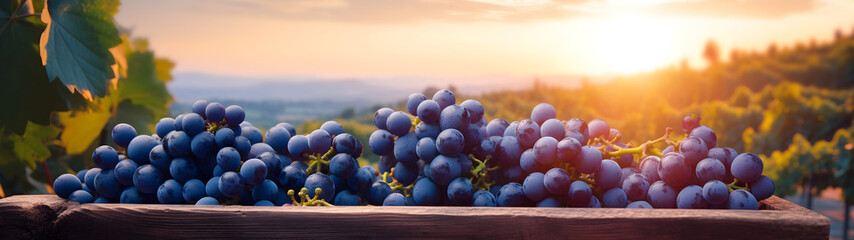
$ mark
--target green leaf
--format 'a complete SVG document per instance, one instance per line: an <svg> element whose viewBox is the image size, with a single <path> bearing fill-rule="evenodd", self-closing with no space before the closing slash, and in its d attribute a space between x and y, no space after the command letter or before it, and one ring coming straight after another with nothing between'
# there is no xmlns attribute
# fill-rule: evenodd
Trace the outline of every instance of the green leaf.
<svg viewBox="0 0 854 240"><path fill-rule="evenodd" d="M102 132L111 115L108 110L94 110L85 112L84 111L64 112L58 113L59 120L63 126L63 132L60 138L66 148L66 152L71 155L83 153L89 148L91 144Z"/></svg>
<svg viewBox="0 0 854 240"><path fill-rule="evenodd" d="M0 74L3 80L3 86L0 90L0 102L9 103L3 106L3 114L0 114L0 127L18 134L24 134L28 120L43 125L50 124L50 112L67 110L71 104L62 97L71 97L71 94L57 95L58 90L68 92L62 84L51 83L48 79L40 58L38 45L39 37L45 28L45 24L41 22L37 16L31 16L33 7L22 7L19 10L18 1L12 0L0 0L0 39L0 63Z"/></svg>
<svg viewBox="0 0 854 240"><path fill-rule="evenodd" d="M59 130L50 126L44 126L33 123L29 123L26 128L26 133L22 136L13 134L9 137L12 141L14 154L20 159L27 163L30 168L35 168L37 163L44 161L51 156L51 151L46 147L49 143L53 142L59 133Z"/></svg>
<svg viewBox="0 0 854 240"><path fill-rule="evenodd" d="M118 82L118 89L119 101L130 100L133 104L148 108L154 117L159 116L166 116L168 113L168 104L173 100L166 88L165 81L161 78L163 74L168 75L170 70L173 65L163 65L169 62L164 63L162 59L156 59L153 52L147 50L146 44L135 44L135 49L127 49L125 55L127 58L127 77ZM156 119L151 119L151 121L156 121Z"/></svg>
<svg viewBox="0 0 854 240"><path fill-rule="evenodd" d="M117 77L113 65L117 63L109 49L121 43L117 30L113 22L111 13L117 4L115 0L91 0L87 1L71 0L48 0L41 16L42 20L47 24L47 28L41 36L39 44L41 51L42 62L45 66L48 77L52 82L57 78L73 92L79 92L88 99L93 100L93 96L104 96L107 92L109 82Z"/></svg>

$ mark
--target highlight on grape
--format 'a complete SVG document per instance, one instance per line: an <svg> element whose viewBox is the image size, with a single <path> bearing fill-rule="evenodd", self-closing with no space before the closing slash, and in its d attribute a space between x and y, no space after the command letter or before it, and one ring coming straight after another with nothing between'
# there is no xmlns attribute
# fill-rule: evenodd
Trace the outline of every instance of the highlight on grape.
<svg viewBox="0 0 854 240"><path fill-rule="evenodd" d="M156 135L138 135L132 125L118 124L113 128L112 137L117 149L104 145L95 149L91 158L97 167L58 177L53 184L57 196L80 203L160 203L167 204L285 206L330 206L334 205L417 206L645 208L721 209L759 209L759 202L774 194L774 182L763 174L763 161L753 153L738 153L732 148L717 145L716 132L701 123L701 116L694 114L684 117L681 128L688 134L676 136L670 128L663 128L661 137L633 146L603 119L556 119L558 109L547 103L541 103L532 109L530 118L513 121L485 118L483 105L475 100L458 101L451 90L439 90L431 98L419 93L410 94L402 111L382 107L374 115L376 130L369 137L367 149L380 156L378 167L360 166L358 159L363 153L363 144L335 121L326 121L318 129L299 135L292 124L280 123L263 133L245 119L242 107L199 100L194 103L190 112L161 120L155 126Z"/></svg>

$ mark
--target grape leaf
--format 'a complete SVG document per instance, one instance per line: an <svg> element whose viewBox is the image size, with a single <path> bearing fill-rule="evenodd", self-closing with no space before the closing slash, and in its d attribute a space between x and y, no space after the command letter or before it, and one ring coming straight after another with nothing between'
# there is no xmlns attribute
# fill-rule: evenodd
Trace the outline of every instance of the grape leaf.
<svg viewBox="0 0 854 240"><path fill-rule="evenodd" d="M45 67L48 78L52 81L58 78L63 83L73 92L79 92L89 100L94 100L93 96L103 96L107 93L108 83L118 77L114 70L115 59L109 49L121 43L117 30L113 22L111 14L117 6L116 0L92 0L88 1L66 0L49 0L46 4L41 16L42 21L47 23L47 29L42 33L39 43L42 62Z"/></svg>
<svg viewBox="0 0 854 240"><path fill-rule="evenodd" d="M0 0L0 44L0 68L0 73L2 77L4 86L0 89L0 101L5 114L0 114L0 126L16 134L24 134L28 120L43 125L50 124L50 112L67 110L71 104L62 97L73 97L71 94L61 95L55 94L59 90L68 92L62 84L54 84L49 81L44 67L41 63L38 45L39 37L45 28L45 24L40 21L37 16L31 16L33 7L24 7L18 8L18 1L12 0Z"/></svg>
<svg viewBox="0 0 854 240"><path fill-rule="evenodd" d="M58 129L51 126L44 126L33 123L28 123L26 129L25 134L22 136L13 134L9 136L13 146L13 150L17 158L27 163L30 168L35 168L37 163L45 160L51 156L51 151L46 147L49 143L53 142L59 133Z"/></svg>
<svg viewBox="0 0 854 240"><path fill-rule="evenodd" d="M135 40L132 45L127 47L124 54L127 58L127 77L122 79L118 84L118 94L121 100L130 100L133 104L148 108L154 117L167 115L168 105L173 99L165 87L165 81L161 78L163 74L171 79L168 73L174 65L166 60L155 58L154 53L147 49L147 42L144 40ZM156 121L156 119L151 119L151 121Z"/></svg>
<svg viewBox="0 0 854 240"><path fill-rule="evenodd" d="M61 112L57 114L63 126L63 132L60 138L66 148L66 152L71 155L83 153L90 147L92 143L102 132L111 115L109 110L96 110L90 111Z"/></svg>

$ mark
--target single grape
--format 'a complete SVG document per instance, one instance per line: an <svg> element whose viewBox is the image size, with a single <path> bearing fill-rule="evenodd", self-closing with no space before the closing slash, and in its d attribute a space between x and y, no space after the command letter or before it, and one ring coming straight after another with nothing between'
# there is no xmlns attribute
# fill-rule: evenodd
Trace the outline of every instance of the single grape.
<svg viewBox="0 0 854 240"><path fill-rule="evenodd" d="M191 141L191 153L199 159L208 159L215 156L217 149L215 137L212 133L206 131L200 133L193 137Z"/></svg>
<svg viewBox="0 0 854 240"><path fill-rule="evenodd" d="M556 118L556 112L555 108L551 105L547 103L541 103L534 107L531 113L530 119L539 125L542 125L546 120Z"/></svg>
<svg viewBox="0 0 854 240"><path fill-rule="evenodd" d="M130 142L127 147L127 157L133 160L139 164L145 164L149 163L149 154L153 148L159 144L155 139L150 136L146 135L141 135L134 138Z"/></svg>
<svg viewBox="0 0 854 240"><path fill-rule="evenodd" d="M706 145L701 138L690 136L683 140L679 146L679 151L685 158L688 163L692 168L696 166L699 161L708 157L708 150Z"/></svg>
<svg viewBox="0 0 854 240"><path fill-rule="evenodd" d="M601 161L599 170L594 174L594 178L598 186L603 190L607 190L613 188L620 187L619 182L622 177L622 171L620 167L617 163L610 159L606 159Z"/></svg>
<svg viewBox="0 0 854 240"><path fill-rule="evenodd" d="M133 175L133 184L139 192L147 194L156 194L158 187L162 184L163 180L163 174L155 167L149 164L138 167Z"/></svg>
<svg viewBox="0 0 854 240"><path fill-rule="evenodd" d="M583 146L578 156L579 163L577 169L582 173L590 174L598 171L601 166L602 158L602 154L599 150L592 146Z"/></svg>
<svg viewBox="0 0 854 240"><path fill-rule="evenodd" d="M730 209L758 210L759 208L758 202L754 196L749 192L743 189L739 189L730 193L727 203L727 208Z"/></svg>
<svg viewBox="0 0 854 240"><path fill-rule="evenodd" d="M278 153L283 154L288 154L288 149L287 149L289 141L291 138L290 132L286 129L282 127L273 127L267 131L265 138L265 142L271 147ZM219 135L219 133L216 134Z"/></svg>
<svg viewBox="0 0 854 240"><path fill-rule="evenodd" d="M183 202L184 201L187 203L194 204L200 199L204 197L206 194L205 184L201 180L195 179L188 180L183 186L182 191ZM158 197L159 195L159 189L158 191ZM171 179L166 181L173 180Z"/></svg>
<svg viewBox="0 0 854 240"><path fill-rule="evenodd" d="M442 130L451 129L464 130L468 126L469 122L469 117L467 112L462 106L454 104L444 108L440 114L439 125Z"/></svg>
<svg viewBox="0 0 854 240"><path fill-rule="evenodd" d="M241 163L241 159L240 155L236 149L231 147L224 147L218 151L216 159L217 161L217 165L221 168L226 171L231 171L235 170L239 167Z"/></svg>
<svg viewBox="0 0 854 240"><path fill-rule="evenodd" d="M171 176L177 181L182 183L197 176L197 172L198 170L196 165L193 161L183 158L174 158L171 163L169 169Z"/></svg>
<svg viewBox="0 0 854 240"><path fill-rule="evenodd" d="M374 154L381 155L385 155L392 154L393 152L394 139L394 135L385 130L380 129L375 131L371 134L369 140L369 145L370 149ZM290 151L290 145L289 148Z"/></svg>
<svg viewBox="0 0 854 240"><path fill-rule="evenodd" d="M459 162L454 158L443 155L438 155L430 164L430 174L428 177L436 183L436 184L444 186L448 185L452 180L460 176L461 168Z"/></svg>
<svg viewBox="0 0 854 240"><path fill-rule="evenodd" d="M208 121L215 123L219 123L225 119L226 111L225 107L221 104L217 102L210 102L205 109L205 113L204 115Z"/></svg>
<svg viewBox="0 0 854 240"><path fill-rule="evenodd" d="M122 193L123 187L115 178L114 169L107 169L102 171L95 177L94 182L95 188L98 193L100 197L104 197L110 199L118 199Z"/></svg>
<svg viewBox="0 0 854 240"><path fill-rule="evenodd" d="M306 178L304 187L309 189L308 196L312 199L315 195L315 189L320 188L321 192L318 199L329 200L334 200L334 195L336 191L333 181L330 177L322 173L314 173Z"/></svg>
<svg viewBox="0 0 854 240"><path fill-rule="evenodd" d="M574 165L578 163L578 156L582 149L582 145L577 139L573 138L564 138L563 140L559 141L557 146L556 155L558 159L561 163L570 163Z"/></svg>
<svg viewBox="0 0 854 240"><path fill-rule="evenodd" d="M192 155L191 148L191 139L189 135L182 131L174 131L169 133L163 143L164 149L173 157L186 157Z"/></svg>
<svg viewBox="0 0 854 240"><path fill-rule="evenodd" d="M396 136L402 136L408 133L412 127L412 122L410 118L406 113L399 111L392 113L388 116L386 125L389 132Z"/></svg>
<svg viewBox="0 0 854 240"><path fill-rule="evenodd" d="M142 193L138 191L136 187L128 187L122 191L121 196L120 194L119 202L124 204L128 203L135 204L139 204L156 201L156 199L151 199L157 196Z"/></svg>
<svg viewBox="0 0 854 240"><path fill-rule="evenodd" d="M560 120L552 118L547 120L540 124L540 133L542 137L551 137L557 139L563 139L565 136L564 125Z"/></svg>
<svg viewBox="0 0 854 240"><path fill-rule="evenodd" d="M205 121L201 115L194 113L189 113L184 116L182 123L182 127L183 131L187 133L191 137L205 130Z"/></svg>
<svg viewBox="0 0 854 240"><path fill-rule="evenodd" d="M708 149L714 148L715 147L717 142L717 138L715 132L710 128L706 126L700 126L695 128L690 132L690 136L697 137L703 140L703 141L706 145Z"/></svg>
<svg viewBox="0 0 854 240"><path fill-rule="evenodd" d="M471 206L472 204L474 189L471 182L467 178L459 177L450 182L447 188L447 195L448 205L457 206Z"/></svg>
<svg viewBox="0 0 854 240"><path fill-rule="evenodd" d="M505 130L509 127L509 123L506 120L498 118L492 120L488 123L486 127L487 135L491 137L492 136L496 136L500 137L503 136Z"/></svg>
<svg viewBox="0 0 854 240"><path fill-rule="evenodd" d="M562 168L552 168L545 173L543 177L544 186L548 192L554 195L561 196L566 195L569 188L572 183L572 180L568 173Z"/></svg>
<svg viewBox="0 0 854 240"><path fill-rule="evenodd" d="M443 192L441 187L436 184L429 178L422 178L416 182L413 188L412 193L413 198L416 205L421 206L432 206L439 205L442 199Z"/></svg>
<svg viewBox="0 0 854 240"><path fill-rule="evenodd" d="M399 161L407 163L414 163L419 159L417 153L416 153L418 141L416 134L411 132L397 138L394 143L393 152L395 158Z"/></svg>
<svg viewBox="0 0 854 240"><path fill-rule="evenodd" d="M353 176L347 180L347 188L354 192L358 194L362 194L367 193L370 189L374 175L366 169L359 168Z"/></svg>
<svg viewBox="0 0 854 240"><path fill-rule="evenodd" d="M495 158L504 166L517 166L519 163L519 159L523 150L516 137L510 136L506 136L502 138L500 143L496 149L496 154Z"/></svg>
<svg viewBox="0 0 854 240"><path fill-rule="evenodd" d="M702 196L709 204L713 205L717 205L724 204L728 200L729 194L729 189L726 184L718 180L713 180L706 182L702 189Z"/></svg>
<svg viewBox="0 0 854 240"><path fill-rule="evenodd" d="M257 159L261 160L265 164L267 169L267 173L266 178L269 179L273 179L277 178L279 174L284 168L284 164L279 155L274 154L271 152L265 152L257 156Z"/></svg>
<svg viewBox="0 0 854 240"><path fill-rule="evenodd" d="M620 188L614 188L605 192L602 196L602 206L609 208L624 208L627 206L628 202L626 193Z"/></svg>
<svg viewBox="0 0 854 240"><path fill-rule="evenodd" d="M257 202L252 206L268 206L272 207L273 206L277 206L274 203L268 200L262 200Z"/></svg>
<svg viewBox="0 0 854 240"><path fill-rule="evenodd" d="M251 144L255 144L263 142L263 136L259 129L253 126L246 126L241 128L241 135L249 140Z"/></svg>
<svg viewBox="0 0 854 240"><path fill-rule="evenodd" d="M536 161L541 164L547 165L552 163L557 157L557 153L558 141L554 138L546 136L537 140L533 147L534 151L533 153Z"/></svg>
<svg viewBox="0 0 854 240"><path fill-rule="evenodd" d="M224 196L219 189L219 182L221 177L219 176L215 176L208 180L206 184L205 185L205 194L212 197L216 198L220 198L224 197ZM223 174L220 175L224 175L224 172Z"/></svg>
<svg viewBox="0 0 854 240"><path fill-rule="evenodd" d="M165 117L166 118L162 118L156 123L155 127L155 131L157 135L161 138L165 138L166 135L170 132L176 130L175 127L175 121L173 118Z"/></svg>
<svg viewBox="0 0 854 240"><path fill-rule="evenodd" d="M592 189L589 184L582 181L573 181L569 187L567 194L569 201L569 205L573 207L584 207L588 205L593 197L592 194Z"/></svg>
<svg viewBox="0 0 854 240"><path fill-rule="evenodd" d="M607 137L610 133L610 129L611 129L607 122L603 120L599 119L595 119L587 123L588 130L588 134L590 138L602 137L603 138Z"/></svg>
<svg viewBox="0 0 854 240"><path fill-rule="evenodd" d="M378 129L387 130L387 125L386 127L387 120L390 114L391 114L395 111L389 108L381 108L376 111L374 115L374 123L375 125Z"/></svg>
<svg viewBox="0 0 854 240"><path fill-rule="evenodd" d="M661 160L658 156L654 156L650 156L644 157L639 166L639 172L646 177L648 181L653 183L661 179L658 173L658 170L660 166Z"/></svg>
<svg viewBox="0 0 854 240"><path fill-rule="evenodd" d="M372 205L379 206L383 205L383 201L391 194L392 194L392 190L388 184L384 182L379 181L372 183L371 187L366 196L367 203Z"/></svg>
<svg viewBox="0 0 854 240"><path fill-rule="evenodd" d="M442 129L436 124L429 124L425 122L420 122L422 123L417 124L414 131L419 139L424 138L437 138L440 133Z"/></svg>
<svg viewBox="0 0 854 240"><path fill-rule="evenodd" d="M92 160L95 165L102 169L110 169L114 168L119 161L119 156L115 149L111 147L106 145L102 145L95 149L92 156Z"/></svg>
<svg viewBox="0 0 854 240"><path fill-rule="evenodd" d="M199 115L204 117L206 108L209 104L210 103L206 100L198 100L194 102L191 108L191 112Z"/></svg>
<svg viewBox="0 0 854 240"><path fill-rule="evenodd" d="M438 156L439 154L438 150L436 146L434 138L422 138L418 140L416 147L416 153L419 159L431 160Z"/></svg>
<svg viewBox="0 0 854 240"><path fill-rule="evenodd" d="M212 197L207 196L197 201L195 205L220 205L218 200Z"/></svg>
<svg viewBox="0 0 854 240"><path fill-rule="evenodd" d="M100 174L102 170L99 168L92 168L87 171L83 181L87 187L91 190L96 190L95 185L95 178Z"/></svg>
<svg viewBox="0 0 854 240"><path fill-rule="evenodd" d="M753 182L757 180L762 176L763 168L763 163L761 159L756 155L752 153L742 153L735 158L732 163L730 169L733 176L739 180L743 182L748 183Z"/></svg>
<svg viewBox="0 0 854 240"><path fill-rule="evenodd" d="M350 190L343 190L335 196L334 203L335 204L341 206L357 206L361 205L361 197L356 193Z"/></svg>
<svg viewBox="0 0 854 240"><path fill-rule="evenodd" d="M337 135L333 139L332 145L336 152L341 153L345 153L355 158L361 157L361 144L357 138L348 133L342 133Z"/></svg>
<svg viewBox="0 0 854 240"><path fill-rule="evenodd" d="M344 179L347 179L353 176L356 172L358 163L356 161L353 157L344 153L340 153L334 156L333 156L329 163L329 169L331 174Z"/></svg>
<svg viewBox="0 0 854 240"><path fill-rule="evenodd" d="M258 201L266 200L271 201L275 201L277 197L278 190L278 186L271 180L266 179L261 183L253 186L252 192L252 196L253 200Z"/></svg>
<svg viewBox="0 0 854 240"><path fill-rule="evenodd" d="M95 199L93 195L89 192L84 190L76 190L69 195L67 199L71 201L77 202L81 204L86 203L92 203Z"/></svg>
<svg viewBox="0 0 854 240"><path fill-rule="evenodd" d="M522 207L529 206L533 205L531 201L526 196L523 191L523 187L520 183L512 182L502 186L497 197L498 206L505 207Z"/></svg>
<svg viewBox="0 0 854 240"><path fill-rule="evenodd" d="M748 184L750 188L750 191L758 201L764 200L773 195L775 189L775 185L773 181L768 177L763 175L757 180Z"/></svg>
<svg viewBox="0 0 854 240"><path fill-rule="evenodd" d="M435 101L431 100L425 100L420 103L417 107L416 115L424 122L429 124L438 125L442 109L439 104Z"/></svg>
<svg viewBox="0 0 854 240"><path fill-rule="evenodd" d="M382 173L391 172L391 168L393 168L398 162L394 157L393 155L387 155L383 156L380 156L380 160L378 164L378 171Z"/></svg>
<svg viewBox="0 0 854 240"><path fill-rule="evenodd" d="M186 202L182 195L183 187L180 183L172 179L169 179L159 186L156 193L157 198L159 203L168 204L181 204Z"/></svg>
<svg viewBox="0 0 854 240"><path fill-rule="evenodd" d="M245 118L245 112L243 108L237 105L231 105L225 108L225 113L224 117L226 121L228 126L234 127L239 125L244 122Z"/></svg>
<svg viewBox="0 0 854 240"><path fill-rule="evenodd" d="M529 175L523 182L523 192L527 198L533 201L537 202L541 201L550 195L550 193L546 188L544 182L544 173L534 172Z"/></svg>
<svg viewBox="0 0 854 240"><path fill-rule="evenodd" d="M469 122L474 124L475 123L479 122L483 119L484 113L484 109L483 105L479 102L475 100L466 100L461 103L460 106L462 106L466 111L468 116Z"/></svg>
<svg viewBox="0 0 854 240"><path fill-rule="evenodd" d="M451 157L455 157L459 155L463 150L464 142L464 138L463 134L459 131L455 129L444 129L439 135L436 139L436 148L440 154L445 155ZM402 160L398 158L399 161Z"/></svg>
<svg viewBox="0 0 854 240"><path fill-rule="evenodd" d="M66 173L56 178L53 184L53 188L56 195L67 200L71 194L77 190L81 190L83 186L81 182L75 175Z"/></svg>
<svg viewBox="0 0 854 240"><path fill-rule="evenodd" d="M241 176L247 184L252 185L260 184L267 176L267 168L266 164L262 161L258 159L252 159L246 160L240 168L240 174Z"/></svg>
<svg viewBox="0 0 854 240"><path fill-rule="evenodd" d="M304 170L294 166L286 166L279 174L277 179L280 186L284 189L297 191L301 189L304 185L305 181L307 177Z"/></svg>
<svg viewBox="0 0 854 240"><path fill-rule="evenodd" d="M678 192L670 186L663 181L656 181L650 185L649 189L647 193L647 201L655 208L676 208L676 201Z"/></svg>
<svg viewBox="0 0 854 240"><path fill-rule="evenodd" d="M566 121L564 129L567 134L572 133L578 133L582 139L578 139L578 141L585 145L586 145L589 138L589 132L587 123L583 119L577 118Z"/></svg>
<svg viewBox="0 0 854 240"><path fill-rule="evenodd" d="M320 126L320 130L323 130L330 134L330 135L335 136L345 133L343 126L339 123L335 121L326 121Z"/></svg>
<svg viewBox="0 0 854 240"><path fill-rule="evenodd" d="M682 122L682 126L683 130L687 133L689 133L695 128L700 126L701 116L698 114L690 114L683 118Z"/></svg>
<svg viewBox="0 0 854 240"><path fill-rule="evenodd" d="M689 185L693 176L695 174L691 167L682 154L672 152L664 155L659 166L658 173L662 180L669 185L678 188ZM655 204L653 204L654 208Z"/></svg>
<svg viewBox="0 0 854 240"><path fill-rule="evenodd" d="M129 159L126 159L121 161L116 165L115 170L115 176L117 181L123 185L128 186L133 185L133 176L139 165L135 162Z"/></svg>
<svg viewBox="0 0 854 240"><path fill-rule="evenodd" d="M222 195L228 198L232 198L239 195L244 189L245 182L241 175L233 171L228 171L223 174L219 179L218 184L218 189Z"/></svg>
<svg viewBox="0 0 854 240"><path fill-rule="evenodd" d="M724 181L726 174L725 165L716 159L712 158L707 158L700 161L697 165L696 170L696 175L700 182L707 182L713 180L719 180Z"/></svg>
<svg viewBox="0 0 854 240"><path fill-rule="evenodd" d="M440 108L444 109L446 107L455 104L456 100L454 95L450 90L444 89L442 89L438 91L433 95L432 100L436 101L440 106Z"/></svg>
<svg viewBox="0 0 854 240"><path fill-rule="evenodd" d="M409 95L406 102L406 106L407 112L408 112L413 115L418 115L418 114L417 110L419 106L423 101L427 100L426 96L420 93L414 93L410 95Z"/></svg>
<svg viewBox="0 0 854 240"><path fill-rule="evenodd" d="M654 208L648 202L644 201L635 201L630 203L625 207L628 208L642 208L649 209Z"/></svg>
<svg viewBox="0 0 854 240"><path fill-rule="evenodd" d="M523 148L527 149L533 147L537 140L540 139L540 130L539 126L534 122L530 120L526 119L519 122L516 128L516 137Z"/></svg>
<svg viewBox="0 0 854 240"><path fill-rule="evenodd" d="M621 186L626 193L627 197L629 201L644 201L647 197L650 184L647 178L643 174L635 173L628 176Z"/></svg>
<svg viewBox="0 0 854 240"><path fill-rule="evenodd" d="M390 193L383 201L382 206L407 206L407 200L405 196L399 193Z"/></svg>
<svg viewBox="0 0 854 240"><path fill-rule="evenodd" d="M695 185L691 185L682 189L677 196L676 203L677 201L677 208L684 209L704 209L708 208L708 203L703 197L703 188L699 186Z"/></svg>
<svg viewBox="0 0 854 240"><path fill-rule="evenodd" d="M297 160L306 160L305 155L310 153L307 136L302 135L294 135L288 143L288 152ZM241 148L237 148L239 152Z"/></svg>
<svg viewBox="0 0 854 240"><path fill-rule="evenodd" d="M137 137L137 133L135 129L131 125L124 123L119 124L115 125L111 132L111 136L113 140L116 145L123 148L127 148L129 143L136 137Z"/></svg>
<svg viewBox="0 0 854 240"><path fill-rule="evenodd" d="M537 203L537 207L548 207L557 208L563 207L567 206L563 199L556 197L553 196L546 198L541 201Z"/></svg>
<svg viewBox="0 0 854 240"><path fill-rule="evenodd" d="M496 207L497 205L497 201L495 197L491 192L483 190L478 190L480 191L475 192L472 197L473 201L472 206L479 207Z"/></svg>

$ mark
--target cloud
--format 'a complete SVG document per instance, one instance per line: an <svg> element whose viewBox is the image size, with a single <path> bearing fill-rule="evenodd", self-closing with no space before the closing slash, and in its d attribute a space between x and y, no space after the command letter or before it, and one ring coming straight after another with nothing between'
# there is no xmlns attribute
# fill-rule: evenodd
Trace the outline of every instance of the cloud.
<svg viewBox="0 0 854 240"><path fill-rule="evenodd" d="M660 4L654 7L654 12L669 15L709 17L722 18L780 18L795 14L812 10L816 6L816 1L812 0L695 0L691 1L686 1L672 2Z"/></svg>

